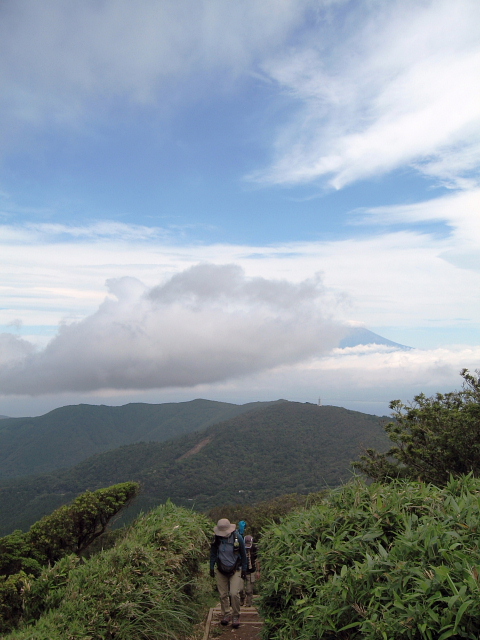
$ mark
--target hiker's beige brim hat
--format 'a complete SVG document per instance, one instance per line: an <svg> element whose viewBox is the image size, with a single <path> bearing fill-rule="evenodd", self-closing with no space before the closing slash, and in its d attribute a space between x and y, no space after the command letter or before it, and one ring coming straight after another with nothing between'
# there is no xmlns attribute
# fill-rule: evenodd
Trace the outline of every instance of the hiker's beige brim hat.
<svg viewBox="0 0 480 640"><path fill-rule="evenodd" d="M217 525L213 529L215 534L222 537L228 537L236 528L236 524L230 523L229 519L223 518L218 521Z"/></svg>

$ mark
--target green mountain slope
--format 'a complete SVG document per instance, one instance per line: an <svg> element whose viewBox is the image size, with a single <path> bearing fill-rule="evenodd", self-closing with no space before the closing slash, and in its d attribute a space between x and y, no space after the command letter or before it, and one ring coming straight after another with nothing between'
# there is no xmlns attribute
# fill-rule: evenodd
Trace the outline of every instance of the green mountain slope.
<svg viewBox="0 0 480 640"><path fill-rule="evenodd" d="M270 403L252 403L241 405L198 399L189 402L157 404L138 403L115 407L100 405L77 405L58 408L42 416L31 418L6 418L0 421L0 479L43 473L62 468L67 468L95 454L139 441L164 441L180 435L198 430L256 408L262 408Z"/></svg>
<svg viewBox="0 0 480 640"><path fill-rule="evenodd" d="M79 493L88 489L92 490L120 482L133 480L141 482L143 493L135 508L149 508L170 498L176 503L202 509L231 502L254 502L290 492L308 492L339 484L351 477L350 462L357 458L363 446L387 449L387 440L382 427L385 419L341 408L290 402L274 403L262 409L241 415L201 431L189 434L161 443L138 443L94 456L70 469L36 477L2 482L0 486L0 536L18 528L25 529L46 513L71 500Z"/></svg>

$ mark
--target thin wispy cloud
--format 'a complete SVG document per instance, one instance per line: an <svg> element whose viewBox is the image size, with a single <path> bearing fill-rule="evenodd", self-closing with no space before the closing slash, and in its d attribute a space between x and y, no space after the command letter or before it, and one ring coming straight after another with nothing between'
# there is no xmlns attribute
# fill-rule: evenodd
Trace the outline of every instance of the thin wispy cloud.
<svg viewBox="0 0 480 640"><path fill-rule="evenodd" d="M356 19L349 21L346 34L325 54L321 40L292 52L283 60L275 59L265 66L266 73L297 100L299 106L294 118L281 130L277 140L276 157L271 167L252 176L266 182L293 184L322 179L337 190L357 180L380 175L408 164L451 187L463 187L476 171L480 148L480 36L477 28L480 21L480 6L473 0L444 1L438 2L404 2L360 4L352 11Z"/></svg>
<svg viewBox="0 0 480 640"><path fill-rule="evenodd" d="M133 242L152 241L167 241L171 238L178 237L178 233L168 228L129 224L105 220L83 225L71 225L56 223L29 223L18 225L3 225L0 231L0 243L17 243L34 244L73 242L77 240L86 240L97 241L101 240Z"/></svg>
<svg viewBox="0 0 480 640"><path fill-rule="evenodd" d="M480 271L479 247L480 243L480 189L476 188L458 192L442 197L419 203L372 208L363 212L363 221L372 224L408 224L420 222L442 222L446 224L449 231L449 236L444 245L443 250L439 252L439 257L462 268Z"/></svg>
<svg viewBox="0 0 480 640"><path fill-rule="evenodd" d="M21 0L2 2L0 17L0 66L5 90L0 104L4 117L13 126L4 141L10 144L23 126L34 128L48 124L52 126L85 126L89 119L108 116L119 98L126 98L133 105L146 108L173 106L180 97L192 96L189 86L197 74L227 72L231 80L249 70L256 60L278 49L301 22L311 1L303 0L248 0L233 4L224 0L209 2L194 0L157 2L144 0L133 5L125 0L65 3L60 0L49 0L47 6ZM206 84L198 82L195 100L215 84L213 78ZM84 134L94 133L90 127Z"/></svg>

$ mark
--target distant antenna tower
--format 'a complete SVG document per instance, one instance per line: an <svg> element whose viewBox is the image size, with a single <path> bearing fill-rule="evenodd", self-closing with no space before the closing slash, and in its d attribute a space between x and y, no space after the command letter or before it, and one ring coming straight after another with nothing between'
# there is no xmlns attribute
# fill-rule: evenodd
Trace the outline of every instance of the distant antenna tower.
<svg viewBox="0 0 480 640"><path fill-rule="evenodd" d="M318 401L318 406L322 406L321 396L320 398L319 396Z"/></svg>

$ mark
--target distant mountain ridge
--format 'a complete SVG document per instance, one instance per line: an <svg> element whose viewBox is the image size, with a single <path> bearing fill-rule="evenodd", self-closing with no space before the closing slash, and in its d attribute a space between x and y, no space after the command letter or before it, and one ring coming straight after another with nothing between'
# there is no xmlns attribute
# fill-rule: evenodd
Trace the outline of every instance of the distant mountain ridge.
<svg viewBox="0 0 480 640"><path fill-rule="evenodd" d="M31 478L22 478L0 482L0 535L4 535L16 528L26 529L43 515L68 502L81 492L95 489L119 482L135 480L141 483L144 491L133 510L146 510L168 499L178 504L201 509L244 500L252 502L291 492L305 493L340 484L351 477L350 463L368 446L384 451L389 445L383 428L386 419L337 407L282 401L235 417L202 430L162 442L136 443L93 456L68 470L57 471Z"/></svg>
<svg viewBox="0 0 480 640"><path fill-rule="evenodd" d="M199 399L186 402L157 404L135 403L119 406L93 405L84 404L61 407L39 417L27 418L6 418L0 421L0 479L37 474L70 467L91 456L120 446L142 441L159 442L201 429L244 413L268 406L270 402L255 402L242 405Z"/></svg>

